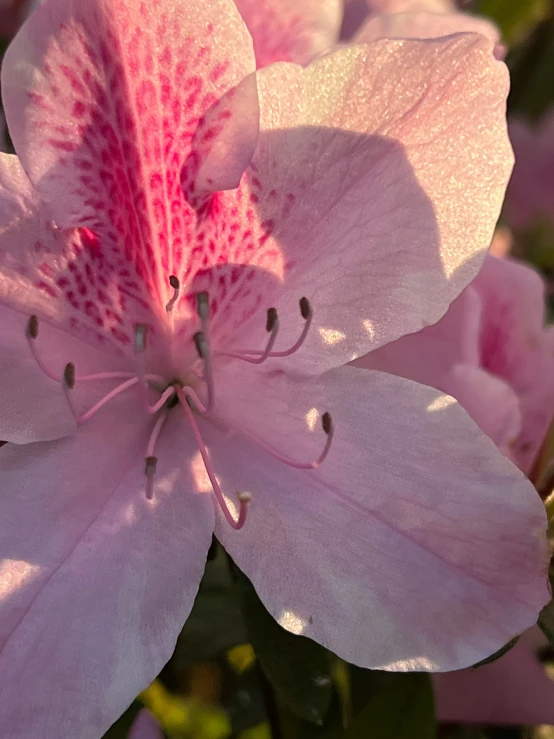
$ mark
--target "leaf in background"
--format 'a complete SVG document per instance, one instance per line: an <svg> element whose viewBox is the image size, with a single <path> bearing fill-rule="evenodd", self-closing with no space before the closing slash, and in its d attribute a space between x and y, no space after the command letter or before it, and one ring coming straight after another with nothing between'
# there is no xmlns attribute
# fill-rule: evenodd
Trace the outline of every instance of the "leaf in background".
<svg viewBox="0 0 554 739"><path fill-rule="evenodd" d="M291 634L280 626L264 607L249 580L239 569L235 568L242 598L244 616L250 641L263 671L282 702L301 718L316 724L322 724L330 704L333 689L330 668L329 653L321 646L308 638Z"/></svg>
<svg viewBox="0 0 554 739"><path fill-rule="evenodd" d="M223 654L228 650L248 640L242 614L240 596L236 584L230 576L224 551L220 548L214 559L208 562L192 611L179 637L173 663L180 670L194 663L208 660Z"/></svg>
<svg viewBox="0 0 554 739"><path fill-rule="evenodd" d="M542 610L539 616L538 623L540 627L546 636L551 646L554 647L554 599L552 599ZM549 579L551 588L554 590L554 558L550 564Z"/></svg>
<svg viewBox="0 0 554 739"><path fill-rule="evenodd" d="M384 680L383 687L374 694L366 705L355 717L344 734L344 739L418 739L434 739L436 735L436 723L432 685L429 675L421 673L389 673L389 678Z"/></svg>
<svg viewBox="0 0 554 739"><path fill-rule="evenodd" d="M550 9L549 0L480 0L476 5L476 13L490 17L500 27L504 40L510 44L523 40L541 20L547 17Z"/></svg>

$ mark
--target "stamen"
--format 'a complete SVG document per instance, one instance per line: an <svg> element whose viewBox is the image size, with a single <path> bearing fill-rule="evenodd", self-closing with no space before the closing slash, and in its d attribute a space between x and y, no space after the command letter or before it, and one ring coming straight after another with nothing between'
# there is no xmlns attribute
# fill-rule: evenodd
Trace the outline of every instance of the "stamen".
<svg viewBox="0 0 554 739"><path fill-rule="evenodd" d="M148 407L148 411L151 415L155 413L162 408L165 403L175 394L175 388L172 386L166 389L155 404Z"/></svg>
<svg viewBox="0 0 554 739"><path fill-rule="evenodd" d="M174 291L173 295L166 305L166 312L170 313L172 310L179 297L180 289L180 284L179 279L174 275L169 276L169 282Z"/></svg>
<svg viewBox="0 0 554 739"><path fill-rule="evenodd" d="M202 324L202 328L205 332L206 327L205 322L207 322L209 317L209 297L207 292L203 291L196 294L196 304L197 314L201 320Z"/></svg>
<svg viewBox="0 0 554 739"><path fill-rule="evenodd" d="M204 363L204 370L202 378L206 384L207 393L206 412L210 412L213 408L214 402L214 385L211 358L211 353L209 343L203 331L199 331L194 334L193 339L198 354Z"/></svg>
<svg viewBox="0 0 554 739"><path fill-rule="evenodd" d="M274 449L261 439L256 436L249 431L235 424L231 424L227 421L224 421L228 427L235 430L268 453L280 462L295 469L315 469L320 466L328 455L332 442L334 434L334 428L331 416L327 411L322 416L321 421L323 430L327 437L324 448L322 452L317 459L311 462L298 462L282 454Z"/></svg>
<svg viewBox="0 0 554 739"><path fill-rule="evenodd" d="M155 448L160 432L168 417L168 411L158 417L153 428L147 447L145 462L145 474L147 478L146 487L146 498L150 500L153 496L153 480L156 470L158 458L155 455Z"/></svg>
<svg viewBox="0 0 554 739"><path fill-rule="evenodd" d="M139 377L132 377L119 385L111 391L87 411L77 419L81 423L88 420L99 410L111 400L127 389L130 388L139 383Z"/></svg>
<svg viewBox="0 0 554 739"><path fill-rule="evenodd" d="M237 520L234 519L228 507L218 482L206 448L193 413L187 401L186 395L180 387L175 387L181 405L186 416L191 426L207 473L215 496L224 516L229 524L233 529L238 530L244 526L247 516L248 507L251 501L251 494L244 492L238 492L238 499L240 504L239 513Z"/></svg>
<svg viewBox="0 0 554 739"><path fill-rule="evenodd" d="M149 410L150 404L145 371L145 360L144 356L146 348L147 338L147 333L148 327L144 324L136 324L134 334L134 345L136 360L136 364L137 370L136 375L140 384L141 391L144 406Z"/></svg>
<svg viewBox="0 0 554 739"><path fill-rule="evenodd" d="M255 352L261 356L256 358L245 356L246 353L240 352L221 352L222 355L238 358L250 364L261 364L270 356L275 356L271 351L275 343L279 329L279 322L277 312L275 308L269 308L267 311L266 330L270 335L265 349L261 352Z"/></svg>
<svg viewBox="0 0 554 739"><path fill-rule="evenodd" d="M266 358L270 357L275 358L281 358L289 356L298 351L303 344L307 336L311 326L313 315L312 308L307 298L303 297L299 302L301 316L305 322L303 329L300 336L293 346L286 350L282 351L271 351L267 354L267 347L264 351L256 350L240 350L229 355L251 362L252 360L247 359L245 355L252 355ZM257 363L264 361L260 359Z"/></svg>
<svg viewBox="0 0 554 739"><path fill-rule="evenodd" d="M53 373L44 365L36 348L35 341L37 339L39 331L39 321L37 315L31 315L27 323L26 330L26 335L31 352L38 366L45 375L56 382L60 382L60 378Z"/></svg>
<svg viewBox="0 0 554 739"><path fill-rule="evenodd" d="M62 380L62 385L67 401L75 420L79 423L79 415L75 407L71 391L75 388L75 365L72 363L67 363L64 369Z"/></svg>

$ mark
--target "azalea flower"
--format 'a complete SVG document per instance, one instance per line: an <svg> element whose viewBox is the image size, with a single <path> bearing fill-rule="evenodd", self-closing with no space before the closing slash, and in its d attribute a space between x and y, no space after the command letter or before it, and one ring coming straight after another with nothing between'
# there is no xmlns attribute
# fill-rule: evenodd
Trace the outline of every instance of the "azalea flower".
<svg viewBox="0 0 554 739"><path fill-rule="evenodd" d="M343 366L346 362L438 320L478 270L498 215L512 160L504 120L507 74L484 36L463 35L435 42L384 41L342 49L308 66L277 64L256 72L252 41L231 0L135 2L131 0L49 0L28 19L7 53L2 70L3 100L17 155L0 158L1 437L9 442L0 451L2 508L0 590L0 726L12 738L99 737L168 660L197 591L213 532L253 583L267 608L285 628L317 640L345 659L369 668L444 670L472 664L533 623L547 599L545 513L532 487L455 402L435 390L391 375Z"/></svg>
<svg viewBox="0 0 554 739"><path fill-rule="evenodd" d="M128 739L163 739L163 733L159 723L147 709L144 708L139 711L128 735Z"/></svg>
<svg viewBox="0 0 554 739"><path fill-rule="evenodd" d="M475 724L525 725L554 724L554 682L547 674L537 655L538 645L545 645L546 639L536 626L522 637L514 647L499 659L475 669L453 672L434 676L436 711L439 721Z"/></svg>
<svg viewBox="0 0 554 739"><path fill-rule="evenodd" d="M501 259L489 254L479 275L451 306L448 312L438 323L419 332L402 338L356 361L357 365L394 373L440 389L457 398L484 431L526 474L530 473L554 414L554 329L545 327L545 287L543 279L531 268L514 260Z"/></svg>
<svg viewBox="0 0 554 739"><path fill-rule="evenodd" d="M554 222L554 178L552 174L554 166L554 107L544 114L537 124L533 125L524 119L516 117L510 121L509 132L516 159L514 170L508 188L503 212L507 223L512 229L524 229L532 226L541 218L550 223Z"/></svg>
<svg viewBox="0 0 554 739"><path fill-rule="evenodd" d="M495 54L500 60L505 54L505 49L500 43L500 35L496 26L488 19L465 13L458 12L454 4L448 0L366 0L370 13L365 22L361 24L352 41L366 42L383 38L438 38L461 32L470 32L481 33L491 39L495 45Z"/></svg>

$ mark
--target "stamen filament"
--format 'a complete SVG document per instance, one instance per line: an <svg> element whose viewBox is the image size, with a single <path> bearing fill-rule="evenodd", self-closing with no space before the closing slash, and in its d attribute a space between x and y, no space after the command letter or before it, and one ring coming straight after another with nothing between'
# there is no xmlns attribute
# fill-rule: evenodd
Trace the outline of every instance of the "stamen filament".
<svg viewBox="0 0 554 739"><path fill-rule="evenodd" d="M145 473L147 478L146 489L146 498L150 500L153 496L153 480L157 465L158 458L155 455L155 448L160 433L170 413L166 412L159 416L155 423L147 446L145 462Z"/></svg>
<svg viewBox="0 0 554 739"><path fill-rule="evenodd" d="M107 403L121 393L139 383L139 377L134 376L116 387L77 419L81 423L88 420Z"/></svg>
<svg viewBox="0 0 554 739"><path fill-rule="evenodd" d="M181 405L186 417L190 424L207 473L214 493L222 512L230 526L237 531L243 527L247 517L248 507L252 497L247 493L238 493L238 497L240 506L237 520L234 519L228 507L218 482L216 478L214 470L193 413L187 401L186 395L181 388L176 387L176 391Z"/></svg>
<svg viewBox="0 0 554 739"><path fill-rule="evenodd" d="M155 404L148 407L148 413L152 414L156 413L175 393L175 388L172 386L166 389Z"/></svg>
<svg viewBox="0 0 554 739"><path fill-rule="evenodd" d="M196 294L196 310L201 323L201 330L200 335L203 339L202 353L197 343L197 350L199 354L204 361L204 368L203 379L206 384L207 394L207 412L211 412L214 406L215 398L215 392L213 376L212 357L210 342L209 325L209 315L210 311L209 304L209 296L207 292L203 291Z"/></svg>
<svg viewBox="0 0 554 739"><path fill-rule="evenodd" d="M262 364L269 356L273 356L272 351L274 345L279 331L279 323L277 313L273 307L267 310L267 318L266 329L270 335L266 346L264 350L260 352L256 352L260 356L256 358L246 356L246 352L222 352L221 355L238 358L248 363L255 364Z"/></svg>
<svg viewBox="0 0 554 739"><path fill-rule="evenodd" d="M225 425L236 431L245 437L272 456L278 461L286 465L295 469L315 469L320 466L328 455L333 440L334 430L330 414L326 412L322 417L322 426L327 438L322 452L317 459L311 462L298 462L282 454L273 448L264 441L244 428L236 424L232 424L225 420Z"/></svg>

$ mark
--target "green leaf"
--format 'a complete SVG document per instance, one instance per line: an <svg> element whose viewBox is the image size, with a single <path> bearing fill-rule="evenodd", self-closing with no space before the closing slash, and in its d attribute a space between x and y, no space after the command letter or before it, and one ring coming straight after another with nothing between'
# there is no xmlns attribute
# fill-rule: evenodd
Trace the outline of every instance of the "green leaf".
<svg viewBox="0 0 554 739"><path fill-rule="evenodd" d="M324 648L313 641L302 636L294 635L282 628L268 612L261 602L248 578L235 567L242 597L243 611L249 638L258 659L261 668L274 689L279 700L299 717L313 723L321 725L328 710L333 693L329 654Z"/></svg>
<svg viewBox="0 0 554 739"><path fill-rule="evenodd" d="M221 655L231 648L247 641L247 634L242 614L240 595L236 584L230 575L225 553L221 549L215 558L207 563L205 572L191 613L179 637L173 663L178 669L182 669L194 663L209 660Z"/></svg>
<svg viewBox="0 0 554 739"><path fill-rule="evenodd" d="M432 685L429 675L421 673L393 673L383 682L384 686L374 694L366 705L355 717L344 734L344 739L416 739L433 739L436 735L436 721L434 713L434 703Z"/></svg>
<svg viewBox="0 0 554 739"><path fill-rule="evenodd" d="M554 599L553 598L542 610L539 616L538 623L540 627L546 636L551 646L554 647ZM551 587L554 592L554 558L550 562L549 577Z"/></svg>
<svg viewBox="0 0 554 739"><path fill-rule="evenodd" d="M481 0L477 3L476 12L489 17L498 24L506 41L510 44L524 39L538 22L544 19L549 14L549 0Z"/></svg>

